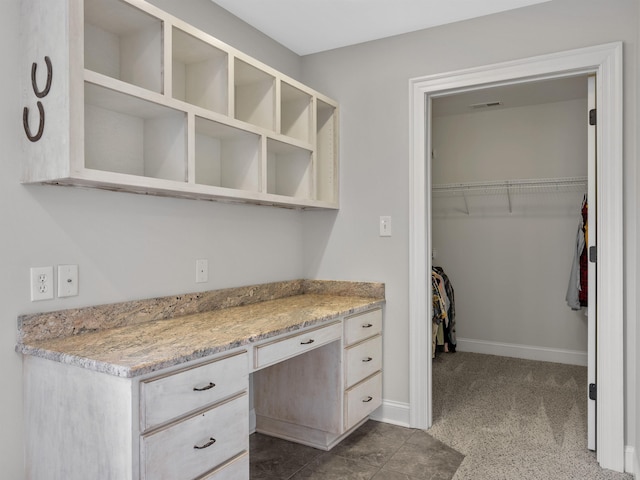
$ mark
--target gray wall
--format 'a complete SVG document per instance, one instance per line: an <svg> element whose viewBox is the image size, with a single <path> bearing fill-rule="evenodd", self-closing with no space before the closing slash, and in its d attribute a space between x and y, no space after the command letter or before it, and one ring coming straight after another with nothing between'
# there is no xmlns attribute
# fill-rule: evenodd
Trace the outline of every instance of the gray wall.
<svg viewBox="0 0 640 480"><path fill-rule="evenodd" d="M18 25L19 0L0 1L0 52L5 74L0 77L0 144L3 148L0 165L0 203L2 272L0 279L3 320L0 324L0 406L0 470L5 479L23 478L21 360L14 350L17 314L300 277L386 281L388 303L385 334L385 398L399 402L408 401L408 277L409 141L408 78L619 40L625 41L625 140L626 318L627 444L635 445L640 429L633 408L636 397L635 345L640 343L635 324L636 312L637 233L636 101L637 29L637 0L556 0L541 5L306 57L302 60L214 6L209 0L155 0L151 2L202 28L210 28L217 37L280 70L302 80L341 102L342 141L341 152L342 209L338 212L305 212L55 187L25 186L18 184L21 149L21 121L20 79L29 72L19 72ZM76 262L80 267L80 297L31 304L28 294L28 267ZM194 259L210 258L210 283L194 284ZM392 214L394 237L378 238L378 216Z"/></svg>
<svg viewBox="0 0 640 480"><path fill-rule="evenodd" d="M635 378L635 384L631 383L627 387L627 398L635 399L636 405L640 398L640 353L637 349L640 345L640 328L637 323L640 316L640 303L637 302L633 311L629 305L628 315L635 315L636 323L628 322L626 334L628 341L627 347L629 352L628 356L627 373L627 378ZM640 475L640 411L629 409L627 413L627 423L629 431L634 432L635 436L633 443L635 447L635 456L634 461L636 477ZM640 67L640 32L640 8L637 9L637 22L638 26L635 51L636 73ZM638 80L636 79L635 101L636 111L636 125L640 125L640 95L638 91ZM636 195L635 204L627 207L635 213L640 212L640 195ZM636 145L635 160L640 163L640 150L638 146L638 139L637 134L634 138ZM640 247L640 236L637 230L640 226L636 223L636 232L635 245ZM640 272L640 256L636 255L631 261L636 260L636 272ZM640 0L636 3L640 6ZM632 396L635 390L635 397ZM640 175L640 170L636 175ZM633 433L629 435L633 438ZM640 181L636 184L640 185Z"/></svg>
<svg viewBox="0 0 640 480"><path fill-rule="evenodd" d="M210 0L188 0L184 1L168 0L146 0L150 3L198 28L203 31L281 72L299 80L301 73L301 66L300 57L273 40L220 7Z"/></svg>
<svg viewBox="0 0 640 480"><path fill-rule="evenodd" d="M615 41L624 41L625 110L624 114L625 234L625 302L627 338L625 379L627 383L626 399L627 437L627 444L635 445L634 415L636 375L635 370L636 274L637 222L636 111L638 2L634 0L556 0L543 4L345 48L303 57L304 81L341 103L341 181L342 207L337 215L319 213L303 217L306 275L327 278L358 278L382 281L388 285L384 351L385 370L384 399L405 403L409 394L408 310L409 238L409 79L434 74ZM380 215L392 215L394 237L379 238L377 223Z"/></svg>
<svg viewBox="0 0 640 480"><path fill-rule="evenodd" d="M21 357L14 352L17 316L21 314L242 285L299 278L304 275L303 262L301 211L274 208L156 197L103 191L49 186L27 186L19 184L22 141L20 79L28 78L29 72L19 72L19 0L1 0L0 5L0 57L4 63L0 79L0 217L1 298L0 349L0 477L11 480L23 478L23 455ZM159 6L184 15L185 20L206 28L224 41L293 76L300 75L300 58L253 29L242 24L208 0L189 0L188 2L154 1ZM29 299L29 267L57 264L79 264L80 293L78 297L31 303ZM209 258L209 283L195 284L195 262L197 258Z"/></svg>

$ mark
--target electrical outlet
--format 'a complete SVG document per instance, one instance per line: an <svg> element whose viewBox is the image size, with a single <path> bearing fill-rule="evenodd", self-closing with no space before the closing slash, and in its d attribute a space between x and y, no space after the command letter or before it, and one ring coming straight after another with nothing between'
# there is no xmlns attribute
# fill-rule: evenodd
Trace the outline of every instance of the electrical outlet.
<svg viewBox="0 0 640 480"><path fill-rule="evenodd" d="M32 267L30 270L30 282L31 302L36 301L52 299L54 298L54 293L53 269L52 265L47 267Z"/></svg>
<svg viewBox="0 0 640 480"><path fill-rule="evenodd" d="M58 273L58 297L78 296L78 265L58 265L57 269Z"/></svg>
<svg viewBox="0 0 640 480"><path fill-rule="evenodd" d="M196 283L204 283L208 281L208 259L197 259L196 262Z"/></svg>

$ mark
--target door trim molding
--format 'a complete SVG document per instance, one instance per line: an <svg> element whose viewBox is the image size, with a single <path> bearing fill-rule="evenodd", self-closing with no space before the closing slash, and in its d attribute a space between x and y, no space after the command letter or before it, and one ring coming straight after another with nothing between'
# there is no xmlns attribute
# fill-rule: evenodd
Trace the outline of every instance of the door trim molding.
<svg viewBox="0 0 640 480"><path fill-rule="evenodd" d="M598 250L597 294L598 336L597 369L601 374L598 381L597 430L597 458L602 468L624 471L624 353L623 184L623 107L622 42L607 44L463 70L410 79L410 198L409 265L410 423L413 428L428 428L432 422L431 393L431 326L429 321L431 308L428 275L431 268L431 181L430 177L431 157L431 105L432 98L481 88L593 73L597 76L598 140L597 150L598 228L597 238Z"/></svg>

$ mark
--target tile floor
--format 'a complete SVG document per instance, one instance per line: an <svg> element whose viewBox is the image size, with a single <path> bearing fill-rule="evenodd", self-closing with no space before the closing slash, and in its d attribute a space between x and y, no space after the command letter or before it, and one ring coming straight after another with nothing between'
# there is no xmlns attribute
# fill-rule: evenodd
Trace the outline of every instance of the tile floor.
<svg viewBox="0 0 640 480"><path fill-rule="evenodd" d="M253 434L250 438L250 458L251 480L283 480L287 479L338 480L451 480L463 459L463 455L436 440L424 431L401 427L369 420L345 440L328 452L274 438L259 434Z"/></svg>

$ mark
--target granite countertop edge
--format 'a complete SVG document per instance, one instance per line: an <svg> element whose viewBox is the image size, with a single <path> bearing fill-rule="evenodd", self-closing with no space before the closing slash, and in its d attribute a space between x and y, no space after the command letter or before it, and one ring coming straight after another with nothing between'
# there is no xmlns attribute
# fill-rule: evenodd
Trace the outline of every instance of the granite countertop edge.
<svg viewBox="0 0 640 480"><path fill-rule="evenodd" d="M370 298L360 297L359 300L366 303L344 310L337 310L328 315L322 315L312 318L308 318L298 323L281 326L272 329L261 331L247 337L236 338L231 341L210 344L202 348L186 351L182 347L176 355L167 355L140 362L136 365L122 365L114 361L106 361L86 355L79 355L67 352L62 348L54 349L49 347L47 341L42 342L26 343L19 342L16 346L16 352L79 367L119 377L132 378L140 376L225 352L233 349L263 341L284 334L328 323L341 317L361 313L371 309L383 306L386 302L384 298ZM190 326L182 324L175 329L187 328ZM109 335L109 330L104 330L101 335ZM141 329L145 328L143 324L136 326Z"/></svg>

